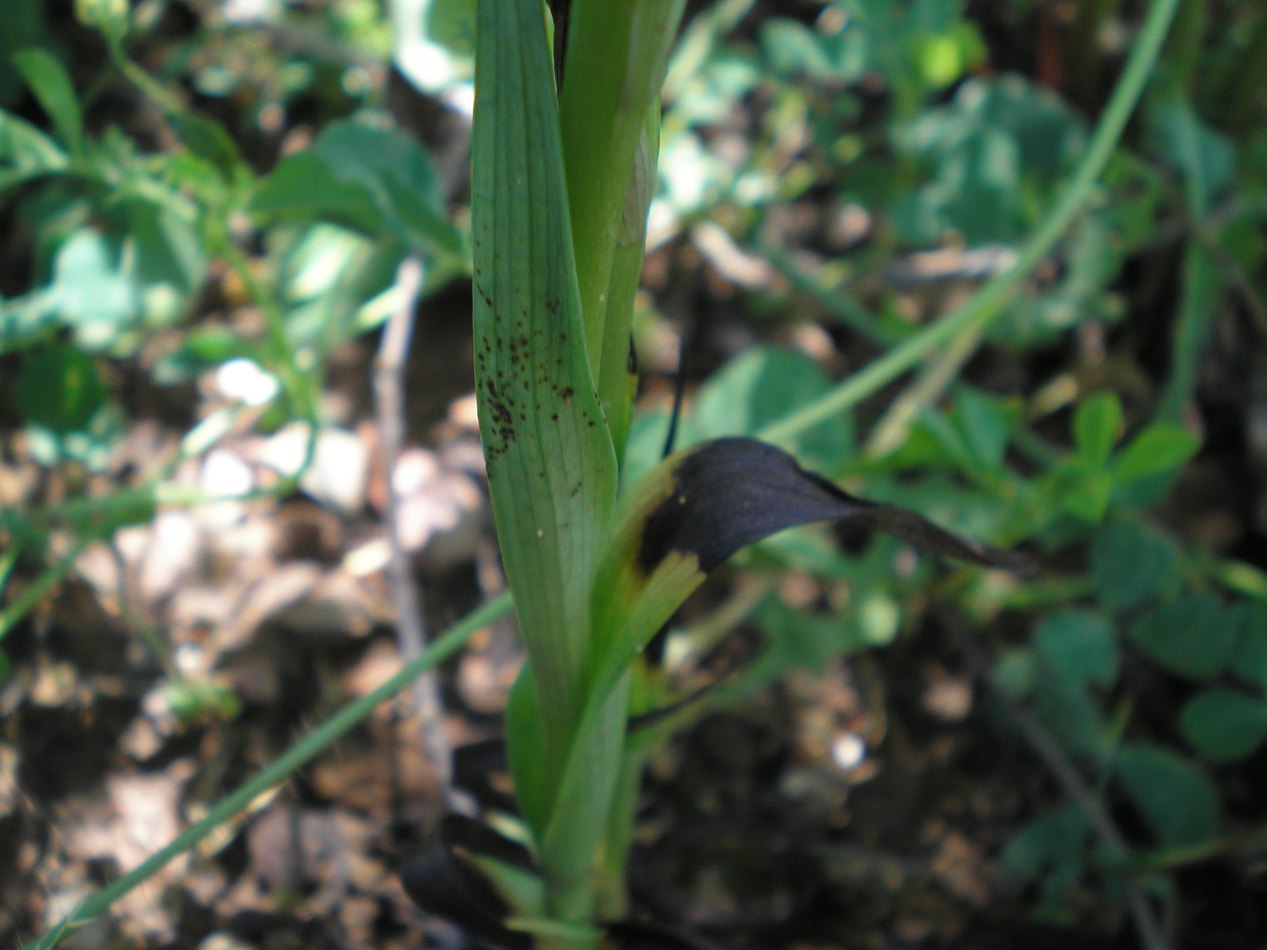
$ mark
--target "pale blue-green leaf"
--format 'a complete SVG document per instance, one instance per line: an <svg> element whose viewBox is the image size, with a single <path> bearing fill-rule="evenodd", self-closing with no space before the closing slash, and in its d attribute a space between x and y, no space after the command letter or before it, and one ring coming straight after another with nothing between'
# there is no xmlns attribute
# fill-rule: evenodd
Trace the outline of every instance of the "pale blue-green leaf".
<svg viewBox="0 0 1267 950"><path fill-rule="evenodd" d="M1197 751L1215 761L1233 761L1242 759L1254 752L1267 738L1267 704L1261 696L1253 696L1221 687L1215 687L1199 693L1186 703L1180 715L1180 726L1186 740Z"/></svg>
<svg viewBox="0 0 1267 950"><path fill-rule="evenodd" d="M1092 684L1102 687L1110 687L1118 675L1119 661L1115 632L1103 616L1086 611L1070 610L1051 615L1041 624L1035 635L1036 647L1049 671L1070 683L1079 685Z"/></svg>
<svg viewBox="0 0 1267 950"><path fill-rule="evenodd" d="M1092 543L1091 568L1101 600L1110 607L1124 610L1136 607L1168 590L1177 580L1177 554L1173 544L1166 538L1133 521L1117 521L1105 525L1098 531Z"/></svg>
<svg viewBox="0 0 1267 950"><path fill-rule="evenodd" d="M1156 662L1177 674L1199 680L1209 679L1221 672L1230 660L1237 643L1238 625L1214 595L1187 593L1160 605L1139 619L1129 630L1130 638L1136 647Z"/></svg>
<svg viewBox="0 0 1267 950"><path fill-rule="evenodd" d="M1141 616L1130 630L1130 638L1148 658L1179 675L1194 679L1209 679L1223 671L1237 646L1238 626L1214 594L1182 594Z"/></svg>
<svg viewBox="0 0 1267 950"><path fill-rule="evenodd" d="M1218 791L1208 777L1190 762L1164 746L1132 743L1123 746L1115 760L1116 771L1159 843L1166 846L1179 846L1202 843L1214 837L1218 830L1220 811Z"/></svg>

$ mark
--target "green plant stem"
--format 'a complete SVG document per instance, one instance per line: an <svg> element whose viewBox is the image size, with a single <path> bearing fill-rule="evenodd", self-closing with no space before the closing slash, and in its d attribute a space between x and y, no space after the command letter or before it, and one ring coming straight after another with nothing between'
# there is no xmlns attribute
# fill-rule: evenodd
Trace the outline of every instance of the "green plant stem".
<svg viewBox="0 0 1267 950"><path fill-rule="evenodd" d="M760 439L788 448L797 435L850 408L917 364L929 351L967 332L983 329L1000 316L1025 278L1051 252L1077 214L1086 206L1095 185L1117 145L1128 120L1143 91L1180 0L1159 0L1152 4L1128 62L1101 117L1085 153L1061 197L1010 268L990 280L960 306L937 323L875 361L819 399L795 411L759 432Z"/></svg>
<svg viewBox="0 0 1267 950"><path fill-rule="evenodd" d="M403 666L399 672L372 692L348 704L295 744L254 777L223 798L206 815L137 867L114 881L83 903L40 938L25 945L23 950L44 950L55 946L72 932L102 914L116 901L247 807L257 797L289 777L364 720L382 703L392 698L421 674L452 656L479 630L508 613L513 605L510 594L506 593L476 609L434 641L420 656Z"/></svg>
<svg viewBox="0 0 1267 950"><path fill-rule="evenodd" d="M654 161L657 150L659 98L669 52L683 12L684 0L571 0L565 76L558 109L572 236L589 361L602 402L611 410L628 401L625 366L635 280L617 278L618 300L612 301L613 264L622 242L630 249L620 269L633 278L640 269L647 206L654 189ZM651 169L640 169L640 140L643 156L650 155Z"/></svg>
<svg viewBox="0 0 1267 950"><path fill-rule="evenodd" d="M1109 863L1113 867L1128 871L1155 871L1172 870L1232 854L1245 854L1259 851L1267 846L1267 823L1234 834L1188 845L1159 849L1151 852L1131 854L1119 861Z"/></svg>

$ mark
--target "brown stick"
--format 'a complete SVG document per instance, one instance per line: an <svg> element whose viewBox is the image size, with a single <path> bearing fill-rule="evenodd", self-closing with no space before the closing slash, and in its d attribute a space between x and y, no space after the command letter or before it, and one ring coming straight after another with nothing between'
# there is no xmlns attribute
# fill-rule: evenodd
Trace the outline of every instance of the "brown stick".
<svg viewBox="0 0 1267 950"><path fill-rule="evenodd" d="M387 530L390 549L389 570L399 652L404 664L420 655L426 644L426 631L422 611L422 598L400 535L400 503L393 476L405 437L405 366L414 323L414 314L423 279L423 264L415 255L402 260L396 275L397 303L384 329L374 367L374 385L382 462L387 484ZM444 728L442 700L435 672L426 672L413 683L413 705L421 719L423 751L435 769L441 794L447 806L452 792L451 746Z"/></svg>

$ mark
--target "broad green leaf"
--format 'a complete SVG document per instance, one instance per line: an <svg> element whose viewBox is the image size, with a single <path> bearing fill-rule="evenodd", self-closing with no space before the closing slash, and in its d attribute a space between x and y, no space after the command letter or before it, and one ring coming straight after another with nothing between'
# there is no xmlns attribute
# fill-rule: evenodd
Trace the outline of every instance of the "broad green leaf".
<svg viewBox="0 0 1267 950"><path fill-rule="evenodd" d="M1042 623L1035 635L1036 647L1045 663L1052 672L1071 683L1079 685L1092 684L1102 687L1110 687L1117 678L1119 663L1116 638L1112 628L1102 616L1085 611L1070 610L1052 615Z"/></svg>
<svg viewBox="0 0 1267 950"><path fill-rule="evenodd" d="M31 124L7 112L0 111L0 194L28 180L64 170L69 164L67 153L51 138Z"/></svg>
<svg viewBox="0 0 1267 950"><path fill-rule="evenodd" d="M764 427L784 417L788 406L803 405L825 393L832 385L830 378L811 358L797 351L779 347L761 346L749 350L728 362L702 386L692 416L692 432L701 439L735 436L754 436ZM853 434L846 418L838 416L803 433L797 440L795 455L805 461L829 467L841 462L852 448Z"/></svg>
<svg viewBox="0 0 1267 950"><path fill-rule="evenodd" d="M546 758L545 769L515 770L515 781L530 799L567 803L578 810L557 823L554 806L535 810L552 815L546 827L535 826L558 914L573 920L589 910L573 902L585 898L590 867L606 818L601 782L586 788L574 780L576 756L584 756L593 775L616 775L622 743L610 740L611 714L601 701L586 708L591 644L590 591L600 550L606 538L614 505L617 471L613 446L588 359L572 245L551 63L539 0L479 0L477 36L477 84L473 136L472 224L474 247L475 386L491 496L503 562L515 600L522 635L531 666L538 717L510 735L511 746L538 743ZM526 737L521 728L541 729L541 736Z"/></svg>
<svg viewBox="0 0 1267 950"><path fill-rule="evenodd" d="M1179 846L1207 841L1217 834L1220 812L1218 791L1208 777L1191 763L1166 747L1131 743L1123 746L1115 760L1116 772L1159 842L1166 846Z"/></svg>
<svg viewBox="0 0 1267 950"><path fill-rule="evenodd" d="M616 473L613 452L587 360L571 244L553 93L553 76L539 4L535 0L481 1L477 34L477 93L473 144L472 227L475 244L474 317L475 379L489 480L502 554L516 599L523 636L535 670L546 716L576 714L589 639L588 591L613 504Z"/></svg>
<svg viewBox="0 0 1267 950"><path fill-rule="evenodd" d="M1111 608L1128 609L1139 606L1170 588L1177 578L1177 556L1174 547L1168 540L1132 520L1106 524L1098 531L1092 544L1091 567L1101 600Z"/></svg>
<svg viewBox="0 0 1267 950"><path fill-rule="evenodd" d="M65 344L58 344L26 354L16 385L17 405L27 423L39 426L61 435L85 430L99 410L105 405L109 391L90 357L77 347Z"/></svg>
<svg viewBox="0 0 1267 950"><path fill-rule="evenodd" d="M1200 442L1196 437L1180 427L1165 423L1156 423L1147 427L1128 443L1114 459L1110 467L1115 483L1127 483L1152 475L1176 469L1189 460L1199 450Z"/></svg>
<svg viewBox="0 0 1267 950"><path fill-rule="evenodd" d="M61 139L72 152L78 152L82 146L83 128L81 109L70 77L62 63L43 49L30 48L19 51L13 55L13 61L23 76L31 90L48 116Z"/></svg>
<svg viewBox="0 0 1267 950"><path fill-rule="evenodd" d="M318 218L347 225L372 233L383 228L382 215L371 194L357 182L341 179L320 154L314 151L306 151L288 157L261 182L251 207L260 214L275 214L298 218Z"/></svg>
<svg viewBox="0 0 1267 950"><path fill-rule="evenodd" d="M260 185L252 206L259 213L321 219L346 224L372 234L388 228L412 244L436 247L450 254L460 253L461 243L456 231L447 220L437 178L429 158L415 140L399 131L378 129L351 120L327 125L311 149L286 158Z"/></svg>
<svg viewBox="0 0 1267 950"><path fill-rule="evenodd" d="M1122 427L1123 413L1120 401L1114 393L1105 392L1096 394L1079 404L1075 414L1074 427L1075 442L1081 455L1091 468L1101 468L1106 464Z"/></svg>
<svg viewBox="0 0 1267 950"><path fill-rule="evenodd" d="M1132 642L1151 659L1177 674L1199 680L1209 679L1223 670L1228 663L1236 646L1238 632L1237 625L1215 596L1206 594L1184 594L1155 608L1136 622L1129 631Z"/></svg>
<svg viewBox="0 0 1267 950"><path fill-rule="evenodd" d="M1215 687L1201 692L1186 703L1180 716L1180 726L1186 740L1199 752L1216 761L1233 761L1247 757L1267 739L1267 703L1263 699L1221 687Z"/></svg>

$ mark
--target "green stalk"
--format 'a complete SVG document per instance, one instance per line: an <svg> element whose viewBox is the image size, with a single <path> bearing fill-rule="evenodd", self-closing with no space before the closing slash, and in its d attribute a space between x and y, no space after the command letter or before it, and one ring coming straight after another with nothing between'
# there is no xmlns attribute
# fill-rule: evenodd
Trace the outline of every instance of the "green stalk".
<svg viewBox="0 0 1267 950"><path fill-rule="evenodd" d="M930 351L964 333L984 329L1004 312L1023 280L1051 252L1077 214L1085 207L1099 178L1118 143L1127 122L1144 89L1156 61L1179 0L1157 0L1151 6L1137 42L1099 122L1086 151L1063 194L1032 238L1024 245L1014 265L991 279L964 303L934 325L900 345L817 400L793 412L761 431L758 437L777 445L790 446L797 435L852 407L917 364Z"/></svg>
<svg viewBox="0 0 1267 950"><path fill-rule="evenodd" d="M512 605L511 595L503 594L472 612L438 638L421 654L375 690L345 706L249 780L221 800L202 818L133 870L121 876L76 908L40 938L25 945L22 950L43 950L54 947L76 930L106 912L113 903L160 871L165 866L242 811L259 796L288 778L371 715L380 704L390 699L424 673L456 654L476 632L508 613Z"/></svg>
<svg viewBox="0 0 1267 950"><path fill-rule="evenodd" d="M628 197L643 206L637 228L645 228L646 204L655 188L638 173L639 144L646 133L649 111L655 107L658 127L658 104L668 56L684 6L684 0L573 0L569 22L565 77L559 101L559 116L578 281L589 357L603 405L617 406L628 397L625 366L630 314L609 307L614 255L623 232ZM620 360L604 360L604 349L620 350ZM650 150L654 172L654 146Z"/></svg>

